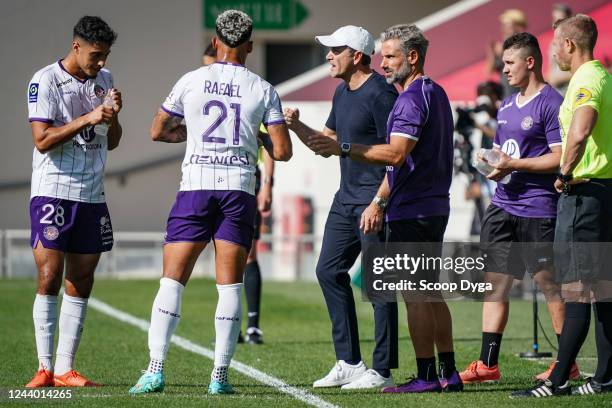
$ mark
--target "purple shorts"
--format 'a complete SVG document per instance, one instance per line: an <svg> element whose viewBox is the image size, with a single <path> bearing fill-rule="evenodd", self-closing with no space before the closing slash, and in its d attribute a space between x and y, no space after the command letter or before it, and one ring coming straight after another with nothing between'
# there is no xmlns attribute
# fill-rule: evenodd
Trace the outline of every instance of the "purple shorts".
<svg viewBox="0 0 612 408"><path fill-rule="evenodd" d="M256 199L254 195L240 191L228 191L196 190L194 191L179 191L168 218L165 241L166 243L181 242L208 242L212 239L228 241L244 247L249 250L251 246L254 232L254 223L256 208Z"/></svg>
<svg viewBox="0 0 612 408"><path fill-rule="evenodd" d="M106 203L87 203L48 197L38 196L32 198L30 202L31 235L30 242L33 249L40 242L44 248L53 249L63 252L86 254L95 254L110 251L113 245L113 231L110 217Z"/></svg>

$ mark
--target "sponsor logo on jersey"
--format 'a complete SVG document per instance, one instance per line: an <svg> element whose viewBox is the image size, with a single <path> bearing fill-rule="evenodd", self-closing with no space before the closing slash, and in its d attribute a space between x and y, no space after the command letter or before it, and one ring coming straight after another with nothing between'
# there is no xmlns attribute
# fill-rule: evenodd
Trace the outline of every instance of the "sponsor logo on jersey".
<svg viewBox="0 0 612 408"><path fill-rule="evenodd" d="M89 126L84 130L80 132L80 134L83 139L86 143L88 143L94 139L96 135L94 126Z"/></svg>
<svg viewBox="0 0 612 408"><path fill-rule="evenodd" d="M73 147L75 147L83 150L84 151L88 151L102 149L102 145L101 143L89 144L84 144L80 143L75 140L73 140Z"/></svg>
<svg viewBox="0 0 612 408"><path fill-rule="evenodd" d="M592 97L592 92L585 88L579 88L575 96L573 104L573 108L575 108L585 103L591 99Z"/></svg>
<svg viewBox="0 0 612 408"><path fill-rule="evenodd" d="M517 142L513 139L507 139L503 144L501 148L501 150L509 156L515 159L519 159L521 156L520 152L520 148Z"/></svg>
<svg viewBox="0 0 612 408"><path fill-rule="evenodd" d="M532 128L534 120L533 119L531 116L525 116L521 122L521 128L526 131Z"/></svg>
<svg viewBox="0 0 612 408"><path fill-rule="evenodd" d="M37 102L38 93L39 89L39 83L33 83L29 85L28 93L28 97L29 103L33 103Z"/></svg>
<svg viewBox="0 0 612 408"><path fill-rule="evenodd" d="M62 82L57 82L56 84L57 88L59 88L70 83L72 83L72 78L69 78Z"/></svg>
<svg viewBox="0 0 612 408"><path fill-rule="evenodd" d="M44 228L43 233L44 236L47 240L52 241L56 240L59 236L59 231L56 226L51 225Z"/></svg>
<svg viewBox="0 0 612 408"><path fill-rule="evenodd" d="M249 158L247 154L239 155L217 156L194 154L192 154L190 158L190 164L211 165L235 166L236 165L249 165L250 163Z"/></svg>

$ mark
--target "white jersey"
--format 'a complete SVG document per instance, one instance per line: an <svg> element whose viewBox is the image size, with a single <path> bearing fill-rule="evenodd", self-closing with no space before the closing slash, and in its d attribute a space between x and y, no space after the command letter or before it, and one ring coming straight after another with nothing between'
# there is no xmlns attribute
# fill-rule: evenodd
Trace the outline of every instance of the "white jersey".
<svg viewBox="0 0 612 408"><path fill-rule="evenodd" d="M103 183L103 176L107 153L107 137L105 131L99 129L97 134L92 126L88 126L71 139L45 153L41 153L35 148L33 154L33 168L31 190L31 197L41 196L65 199L82 202L98 203L105 202ZM102 103L106 91L114 86L110 71L103 69L99 72L96 78L82 81L74 77L65 70L60 60L42 69L35 73L28 87L28 100L29 122L40 121L49 123L55 127L60 127L93 110Z"/></svg>
<svg viewBox="0 0 612 408"><path fill-rule="evenodd" d="M267 82L243 66L226 63L215 63L185 74L176 84L170 94L162 105L162 109L172 115L185 118L187 130L187 141L186 152L182 165L182 180L180 186L180 191L201 190L236 190L254 194L256 178L255 174L258 152L257 136L261 124L266 125L284 123L280 99L275 89Z"/></svg>

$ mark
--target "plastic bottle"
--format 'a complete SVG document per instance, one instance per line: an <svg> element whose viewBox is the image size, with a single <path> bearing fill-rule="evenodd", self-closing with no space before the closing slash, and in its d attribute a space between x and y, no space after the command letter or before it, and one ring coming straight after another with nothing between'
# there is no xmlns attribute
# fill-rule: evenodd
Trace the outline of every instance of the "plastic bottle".
<svg viewBox="0 0 612 408"><path fill-rule="evenodd" d="M108 132L109 127L109 123L102 122L94 126L94 132L99 135L106 136ZM106 94L103 101L102 105L114 108L114 103L112 99L113 89L110 89Z"/></svg>
<svg viewBox="0 0 612 408"><path fill-rule="evenodd" d="M501 155L500 151L492 149L479 149L478 155L473 164L478 171L485 176L488 176L495 168L492 166L496 164L500 161ZM511 178L511 174L509 174L499 181L499 183L505 184L509 182ZM482 156L484 160L479 159L478 156Z"/></svg>

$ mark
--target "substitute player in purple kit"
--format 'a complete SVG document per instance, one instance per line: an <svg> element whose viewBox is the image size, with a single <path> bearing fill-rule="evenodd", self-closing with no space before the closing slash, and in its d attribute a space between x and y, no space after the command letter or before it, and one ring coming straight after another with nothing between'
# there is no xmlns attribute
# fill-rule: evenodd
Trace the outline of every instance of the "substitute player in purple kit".
<svg viewBox="0 0 612 408"><path fill-rule="evenodd" d="M387 165L387 173L372 203L362 212L361 227L365 233L381 230L383 216L380 201L384 202L388 242L442 242L450 210L449 191L452 177L453 157L453 123L450 103L444 90L424 74L425 56L429 42L417 26L401 24L388 28L382 35L382 66L388 83L398 83L403 89L389 116L387 128L387 144L372 145L339 143L329 138L311 135L308 146L321 155L343 155L359 162ZM455 367L452 335L452 319L446 303L440 297L433 302L418 299L412 294L405 295L409 329L417 360L418 376L401 386L384 388L382 392L397 393L414 393L448 391L460 391L464 388ZM434 344L438 350L440 382L435 365Z"/></svg>
<svg viewBox="0 0 612 408"><path fill-rule="evenodd" d="M509 314L508 294L515 279L522 279L526 271L531 274L545 296L555 332L559 338L562 329L565 312L559 286L555 281L553 267L553 247L558 195L554 188L561 155L561 136L559 128L558 114L563 98L557 91L544 81L542 73L542 56L537 39L529 33L519 33L507 38L503 45L504 72L510 85L521 90L503 101L497 115L498 127L494 140L494 148L500 149L503 153L500 161L488 178L498 181L510 174L512 179L506 184L499 183L491 203L484 216L480 240L482 249L487 255L485 281L492 284L493 290L484 297L482 319L482 342L479 360L473 362L460 374L464 383L477 383L497 381L501 378L498 361L502 338ZM547 379L556 362L552 362L548 370L535 377L540 380ZM572 368L572 378L578 378L580 373L575 363Z"/></svg>
<svg viewBox="0 0 612 408"><path fill-rule="evenodd" d="M180 189L168 219L164 251L163 275L157 295L153 303L149 333L150 364L147 370L128 392L135 394L163 391L165 385L163 367L171 337L179 321L182 293L199 255L212 238L216 254L216 282L219 296L215 316L215 351L214 366L208 390L209 394L227 394L235 392L228 381L228 368L235 349L241 323L241 294L243 273L253 238L256 206L255 187L259 127L262 122L270 135L260 135L268 152L274 160L288 161L293 153L278 94L272 86L244 66L248 54L252 49L252 19L242 11L228 10L219 15L216 21L216 36L212 41L217 53L217 62L190 72L180 78L154 118L150 134L153 140L171 143L187 142Z"/></svg>
<svg viewBox="0 0 612 408"><path fill-rule="evenodd" d="M36 72L28 86L28 109L34 144L30 208L31 228L31 243L38 273L38 286L33 308L34 329L40 369L26 387L70 386L77 387L97 385L74 370L74 359L82 334L88 300L94 282L94 272L102 252L109 251L113 245L113 232L104 193L103 178L107 152L118 146L122 133L117 117L122 105L120 92L114 89L112 75L104 67L112 46L116 39L116 33L99 17L84 16L74 25L72 47L66 57ZM59 320L59 336L55 365L52 360L57 317L57 298L62 282L65 265L66 269L63 298ZM111 94L112 107L102 105L107 92Z"/></svg>

